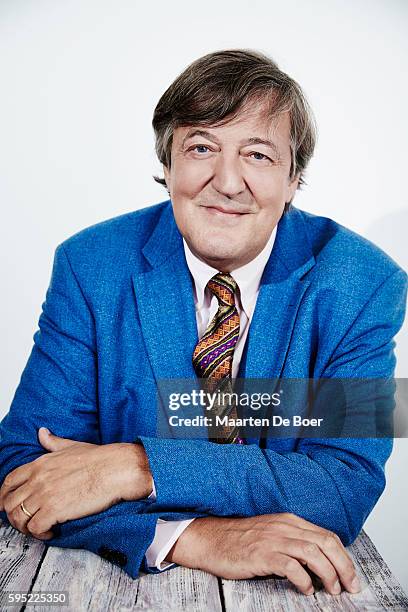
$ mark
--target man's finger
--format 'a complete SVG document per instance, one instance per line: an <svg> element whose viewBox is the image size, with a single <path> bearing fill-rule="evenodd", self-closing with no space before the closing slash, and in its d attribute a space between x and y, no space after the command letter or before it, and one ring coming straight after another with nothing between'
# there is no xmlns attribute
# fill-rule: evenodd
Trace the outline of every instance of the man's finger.
<svg viewBox="0 0 408 612"><path fill-rule="evenodd" d="M54 518L49 512L42 508L41 507L27 523L27 528L31 535L32 535L38 539L48 539L53 536L51 529L52 526L57 522Z"/></svg>
<svg viewBox="0 0 408 612"><path fill-rule="evenodd" d="M23 509L20 504L19 504L12 509L7 512L7 518L14 528L18 530L22 533L26 535L31 535L27 528L27 524L31 519L33 517L28 516L27 512L33 516L34 516L37 511L39 507L37 503L31 498L27 498L23 503L24 511Z"/></svg>
<svg viewBox="0 0 408 612"><path fill-rule="evenodd" d="M271 567L273 568L272 573L276 574L282 577L286 577L289 581L297 587L299 591L306 595L312 595L314 591L313 583L309 575L295 558L279 553L275 552L271 554Z"/></svg>
<svg viewBox="0 0 408 612"><path fill-rule="evenodd" d="M41 444L45 449L51 452L59 451L78 443L77 441L60 437L53 434L45 427L41 427L38 432L38 437Z"/></svg>
<svg viewBox="0 0 408 612"><path fill-rule="evenodd" d="M308 533L307 539L316 543L334 566L342 583L349 592L354 593L361 591L361 586L353 562L338 538L335 534L322 534L308 530L304 530L304 533Z"/></svg>
<svg viewBox="0 0 408 612"><path fill-rule="evenodd" d="M354 565L350 557L338 537L330 531L322 529L314 530L301 528L290 522L284 522L285 528L284 530L285 536L295 538L304 542L306 546L310 543L317 545L334 567L341 582L348 591L355 593L361 589Z"/></svg>
<svg viewBox="0 0 408 612"><path fill-rule="evenodd" d="M7 475L0 489L0 509L4 511L4 502L7 495L13 490L25 483L29 478L31 471L30 463L19 467L14 470Z"/></svg>
<svg viewBox="0 0 408 612"><path fill-rule="evenodd" d="M30 481L26 481L25 483L18 487L12 490L5 496L3 506L4 506L4 510L8 515L13 509L18 507L23 502L29 498L32 493L32 484L30 484ZM27 508L32 514L33 512Z"/></svg>
<svg viewBox="0 0 408 612"><path fill-rule="evenodd" d="M336 569L317 544L300 539L286 537L281 540L279 551L280 552L296 559L302 563L307 565L311 571L315 573L321 579L326 590L333 595L338 595L341 591L341 587Z"/></svg>
<svg viewBox="0 0 408 612"><path fill-rule="evenodd" d="M54 537L54 533L50 530L36 535L35 535L31 533L28 530L29 535L31 535L37 539L42 540L48 540Z"/></svg>

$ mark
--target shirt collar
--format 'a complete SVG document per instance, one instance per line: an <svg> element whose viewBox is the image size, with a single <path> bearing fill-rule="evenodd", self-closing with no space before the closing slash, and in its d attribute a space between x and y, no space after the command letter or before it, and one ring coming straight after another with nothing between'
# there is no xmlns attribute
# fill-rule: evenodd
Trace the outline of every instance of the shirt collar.
<svg viewBox="0 0 408 612"><path fill-rule="evenodd" d="M261 278L265 267L272 251L276 235L276 226L263 250L251 261L236 270L231 271L231 275L237 283L240 293L242 307L248 318L250 318L258 292ZM203 307L205 299L205 291L208 281L219 271L204 262L194 255L183 237L183 244L187 264L194 281L196 306L197 310Z"/></svg>

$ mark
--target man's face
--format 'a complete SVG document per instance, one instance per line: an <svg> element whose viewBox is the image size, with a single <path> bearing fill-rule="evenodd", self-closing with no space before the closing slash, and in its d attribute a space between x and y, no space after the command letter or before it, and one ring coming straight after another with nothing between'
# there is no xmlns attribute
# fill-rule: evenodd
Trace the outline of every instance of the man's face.
<svg viewBox="0 0 408 612"><path fill-rule="evenodd" d="M230 272L244 265L256 257L263 249L283 212L285 204L293 198L298 182L298 176L291 180L289 176L291 163L290 142L290 122L288 113L284 113L272 121L264 117L264 108L259 104L245 109L232 121L220 127L191 126L178 128L174 131L171 155L171 168L164 168L165 179L171 195L176 223L192 252L209 265L221 271Z"/></svg>

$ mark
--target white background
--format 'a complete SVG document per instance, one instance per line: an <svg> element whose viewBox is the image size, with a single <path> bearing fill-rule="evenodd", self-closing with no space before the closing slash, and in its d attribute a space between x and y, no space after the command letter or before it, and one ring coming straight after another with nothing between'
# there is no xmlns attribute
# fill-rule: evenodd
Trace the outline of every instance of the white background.
<svg viewBox="0 0 408 612"><path fill-rule="evenodd" d="M138 2L134 0L0 0L0 129L1 275L0 416L6 413L28 356L50 275L54 248L71 234L88 225L166 199L166 192L150 178L161 169L155 159L151 123L152 111L162 92L188 63L206 52L229 47L255 48L270 55L304 87L318 120L320 139L307 176L309 186L295 197L296 206L334 218L380 245L407 270L407 140L408 2L404 0L279 0L179 2ZM399 439L387 467L388 487L366 524L366 528L393 571L408 591L407 479L408 441ZM398 375L408 377L408 337L406 329L398 337Z"/></svg>

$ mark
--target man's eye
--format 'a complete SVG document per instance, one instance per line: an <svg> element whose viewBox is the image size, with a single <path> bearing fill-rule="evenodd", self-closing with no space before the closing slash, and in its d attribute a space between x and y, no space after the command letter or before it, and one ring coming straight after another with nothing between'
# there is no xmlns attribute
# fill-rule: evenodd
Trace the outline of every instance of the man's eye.
<svg viewBox="0 0 408 612"><path fill-rule="evenodd" d="M254 159L261 161L266 160L271 161L271 159L267 156L259 152L253 152L249 154L254 157Z"/></svg>
<svg viewBox="0 0 408 612"><path fill-rule="evenodd" d="M206 145L194 145L191 149L199 153L206 153L210 150L209 149Z"/></svg>

